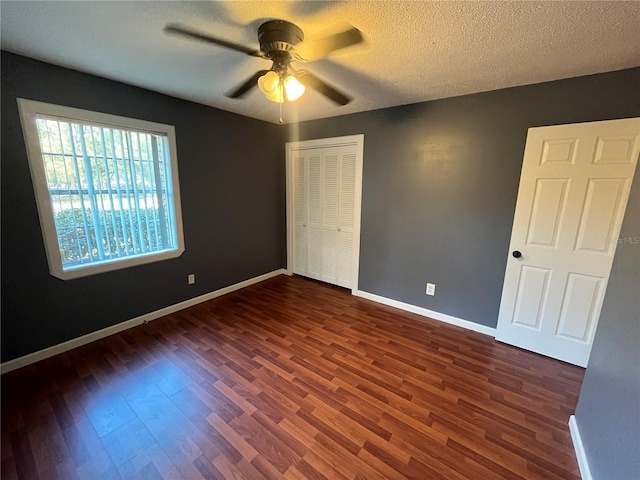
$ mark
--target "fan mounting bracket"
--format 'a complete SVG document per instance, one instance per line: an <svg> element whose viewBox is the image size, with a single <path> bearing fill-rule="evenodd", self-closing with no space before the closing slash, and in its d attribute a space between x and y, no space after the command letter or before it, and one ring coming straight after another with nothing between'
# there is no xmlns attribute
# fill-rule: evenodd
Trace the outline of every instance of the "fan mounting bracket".
<svg viewBox="0 0 640 480"><path fill-rule="evenodd" d="M304 35L301 29L292 23L282 20L271 20L260 25L258 29L258 38L261 50L264 52L266 57L273 60L286 58L290 58L290 52L294 46L303 41Z"/></svg>

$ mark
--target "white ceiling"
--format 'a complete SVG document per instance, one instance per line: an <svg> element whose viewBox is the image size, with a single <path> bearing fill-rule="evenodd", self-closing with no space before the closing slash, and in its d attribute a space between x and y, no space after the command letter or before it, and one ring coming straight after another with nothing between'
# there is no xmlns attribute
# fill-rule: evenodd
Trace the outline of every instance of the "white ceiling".
<svg viewBox="0 0 640 480"><path fill-rule="evenodd" d="M223 94L259 70L271 66L265 60L163 33L164 25L171 22L183 23L230 41L258 48L256 28L266 19L280 18L297 24L309 39L337 22L348 22L363 31L367 44L347 48L326 59L308 64L304 67L355 97L351 104L339 108L315 92L307 92L297 103L284 106L284 122L325 117L632 67L640 65L640 2L520 1L476 1L472 2L390 1L291 2L275 1L194 2L172 1L0 1L2 49L262 120L278 123L278 105L267 100L257 89L242 100L227 99Z"/></svg>

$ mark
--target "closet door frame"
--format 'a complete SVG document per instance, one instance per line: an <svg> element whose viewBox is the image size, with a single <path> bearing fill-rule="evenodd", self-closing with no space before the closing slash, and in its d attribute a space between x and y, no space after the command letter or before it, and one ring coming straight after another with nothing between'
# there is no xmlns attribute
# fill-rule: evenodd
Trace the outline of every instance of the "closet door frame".
<svg viewBox="0 0 640 480"><path fill-rule="evenodd" d="M287 142L285 147L286 161L286 188L287 230L287 266L286 271L288 275L293 275L294 247L293 235L295 223L293 199L293 152L297 150L318 149L354 145L356 152L356 178L354 208L353 244L352 267L352 277L351 290L354 295L358 292L361 214L364 134L292 142Z"/></svg>

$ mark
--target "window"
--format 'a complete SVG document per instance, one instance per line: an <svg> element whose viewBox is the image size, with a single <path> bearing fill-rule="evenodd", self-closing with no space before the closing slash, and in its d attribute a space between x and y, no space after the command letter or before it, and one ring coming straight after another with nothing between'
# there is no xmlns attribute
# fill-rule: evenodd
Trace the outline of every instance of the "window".
<svg viewBox="0 0 640 480"><path fill-rule="evenodd" d="M27 100L18 99L25 140L50 271L54 277L69 279L176 257L184 252L174 126L166 125Z"/></svg>

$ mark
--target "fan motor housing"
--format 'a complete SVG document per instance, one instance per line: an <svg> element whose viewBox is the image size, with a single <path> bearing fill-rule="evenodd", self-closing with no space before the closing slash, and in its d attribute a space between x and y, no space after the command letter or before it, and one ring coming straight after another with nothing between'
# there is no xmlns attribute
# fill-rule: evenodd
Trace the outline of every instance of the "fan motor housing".
<svg viewBox="0 0 640 480"><path fill-rule="evenodd" d="M295 25L289 22L281 20L274 20L262 23L258 29L258 38L262 51L271 58L271 54L278 52L289 52L294 46L303 41L304 35L301 29Z"/></svg>

